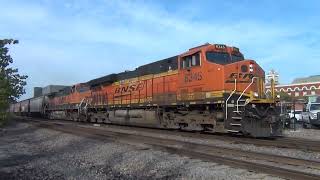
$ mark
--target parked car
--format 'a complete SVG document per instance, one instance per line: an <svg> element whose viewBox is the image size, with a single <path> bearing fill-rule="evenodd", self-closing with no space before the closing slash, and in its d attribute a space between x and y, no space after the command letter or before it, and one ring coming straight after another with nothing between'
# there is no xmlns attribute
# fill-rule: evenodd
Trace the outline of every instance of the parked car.
<svg viewBox="0 0 320 180"><path fill-rule="evenodd" d="M292 110L289 112L289 116L292 121L295 120L297 121L295 122L302 123L302 110L295 110L297 111Z"/></svg>
<svg viewBox="0 0 320 180"><path fill-rule="evenodd" d="M318 128L320 125L320 103L308 103L304 109L302 113L302 117L303 127L306 128Z"/></svg>

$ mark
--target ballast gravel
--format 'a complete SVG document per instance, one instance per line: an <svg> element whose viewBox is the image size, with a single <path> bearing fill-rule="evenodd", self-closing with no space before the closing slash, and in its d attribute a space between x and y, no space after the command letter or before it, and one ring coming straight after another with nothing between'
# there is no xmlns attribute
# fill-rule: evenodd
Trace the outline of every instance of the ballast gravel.
<svg viewBox="0 0 320 180"><path fill-rule="evenodd" d="M154 150L144 145L133 145L123 144L105 140L103 141L85 137L81 137L52 130L35 127L30 124L19 122L12 122L9 126L1 130L0 139L0 179L6 180L19 179L105 179L281 179L265 174L257 173L218 164L211 163Z"/></svg>
<svg viewBox="0 0 320 180"><path fill-rule="evenodd" d="M320 153L318 152L307 152L303 150L284 148L273 147L259 146L251 144L246 144L236 143L236 144L228 141L224 141L212 138L213 139L202 139L191 137L187 137L178 135L153 133L154 132L146 132L134 130L130 130L122 128L121 127L117 128L113 126L109 127L108 126L104 127L93 127L91 128L104 129L110 131L125 133L146 136L151 137L155 137L159 138L176 140L185 142L201 144L214 146L226 148L237 149L245 151L255 152L262 153L277 155L289 157L315 161L320 161ZM82 125L80 126L88 127L88 125Z"/></svg>
<svg viewBox="0 0 320 180"><path fill-rule="evenodd" d="M286 130L284 131L284 135L288 137L299 138L311 140L320 141L320 129L310 129L298 128L294 131L295 130Z"/></svg>

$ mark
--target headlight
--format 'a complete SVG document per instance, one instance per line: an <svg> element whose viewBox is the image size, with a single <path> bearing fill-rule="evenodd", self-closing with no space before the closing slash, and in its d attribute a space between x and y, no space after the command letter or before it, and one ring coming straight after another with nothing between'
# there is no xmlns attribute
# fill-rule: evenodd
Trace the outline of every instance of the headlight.
<svg viewBox="0 0 320 180"><path fill-rule="evenodd" d="M311 119L317 119L317 113L312 113L311 115Z"/></svg>
<svg viewBox="0 0 320 180"><path fill-rule="evenodd" d="M254 69L253 63L250 63L249 68L250 73L251 73L255 70Z"/></svg>
<svg viewBox="0 0 320 180"><path fill-rule="evenodd" d="M254 97L257 97L255 98L259 97L259 94L257 92L255 92L253 93Z"/></svg>

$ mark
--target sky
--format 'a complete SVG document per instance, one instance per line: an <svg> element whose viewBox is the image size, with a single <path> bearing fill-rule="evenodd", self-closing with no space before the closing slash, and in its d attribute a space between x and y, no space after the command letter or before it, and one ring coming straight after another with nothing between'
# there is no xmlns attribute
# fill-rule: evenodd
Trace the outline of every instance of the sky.
<svg viewBox="0 0 320 180"><path fill-rule="evenodd" d="M45 86L51 84L71 85L81 82L85 82L98 77L127 70L131 70L141 65L183 53L190 48L209 42L239 47L245 58L255 60L267 72L273 68L280 73L280 83L290 83L294 78L320 74L319 68L316 64L320 61L320 1L316 0L261 0L257 1L251 0L198 0L190 1L184 0L138 1L114 0L0 0L0 38L11 38L18 39L20 43L10 47L10 52L14 60L13 66L19 68L20 73L28 75L26 93L21 99L32 97L34 86Z"/></svg>

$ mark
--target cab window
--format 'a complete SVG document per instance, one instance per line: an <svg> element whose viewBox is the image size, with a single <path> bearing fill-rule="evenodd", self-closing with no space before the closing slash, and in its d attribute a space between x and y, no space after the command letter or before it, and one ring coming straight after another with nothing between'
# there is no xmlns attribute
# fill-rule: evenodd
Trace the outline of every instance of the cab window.
<svg viewBox="0 0 320 180"><path fill-rule="evenodd" d="M244 59L243 55L239 54L232 54L231 58L232 56L232 62L236 62L244 60Z"/></svg>
<svg viewBox="0 0 320 180"><path fill-rule="evenodd" d="M209 62L212 62L218 64L223 64L221 65L227 64L231 62L231 58L229 54L227 53L222 52L218 52L208 51L210 52L206 52L206 57Z"/></svg>
<svg viewBox="0 0 320 180"><path fill-rule="evenodd" d="M181 69L192 68L190 67L199 66L201 65L200 57L199 53L197 53L192 55L184 57L183 57L180 63L180 65Z"/></svg>
<svg viewBox="0 0 320 180"><path fill-rule="evenodd" d="M77 87L77 92L82 93L90 90L91 89L87 86L79 86L81 87Z"/></svg>

